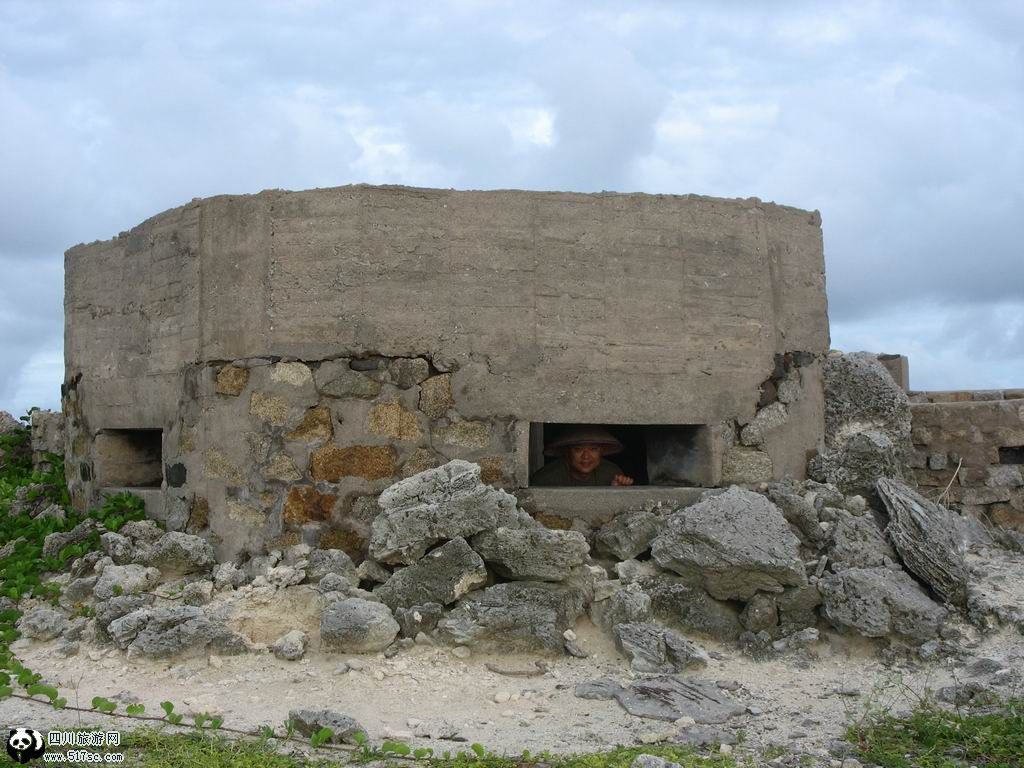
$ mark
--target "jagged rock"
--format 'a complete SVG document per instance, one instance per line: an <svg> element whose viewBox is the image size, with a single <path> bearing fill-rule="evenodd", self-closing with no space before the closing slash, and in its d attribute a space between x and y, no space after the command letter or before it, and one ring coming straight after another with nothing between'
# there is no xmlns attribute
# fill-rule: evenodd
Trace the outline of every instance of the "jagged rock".
<svg viewBox="0 0 1024 768"><path fill-rule="evenodd" d="M268 583L280 589L299 584L303 582L305 578L305 573L298 568L284 565L280 565L269 569L265 578Z"/></svg>
<svg viewBox="0 0 1024 768"><path fill-rule="evenodd" d="M623 690L623 686L613 679L605 677L582 682L577 684L574 689L574 695L578 698L593 700L613 700L619 691Z"/></svg>
<svg viewBox="0 0 1024 768"><path fill-rule="evenodd" d="M624 623L616 625L613 629L616 645L630 661L632 669L639 672L652 673L678 672L687 669L706 667L709 660L707 653L698 646L670 630L653 623Z"/></svg>
<svg viewBox="0 0 1024 768"><path fill-rule="evenodd" d="M0 410L0 435L4 435L17 432L27 431L27 427L8 412Z"/></svg>
<svg viewBox="0 0 1024 768"><path fill-rule="evenodd" d="M632 559L614 564L615 571L622 583L626 584L639 581L643 579L660 575L664 573L656 564L650 561L640 561Z"/></svg>
<svg viewBox="0 0 1024 768"><path fill-rule="evenodd" d="M723 723L730 718L745 713L745 707L719 688L711 681L670 675L638 681L616 693L616 699L625 710L634 716L673 722L683 717L691 717L696 723L707 724Z"/></svg>
<svg viewBox="0 0 1024 768"><path fill-rule="evenodd" d="M86 540L98 527L97 523L92 518L82 521L69 532L57 532L47 535L44 540L42 551L43 557L57 557L63 548L69 545L76 544Z"/></svg>
<svg viewBox="0 0 1024 768"><path fill-rule="evenodd" d="M128 595L146 591L156 585L161 575L158 569L135 564L120 565L109 565L104 568L95 585L93 593L97 601L105 601L119 595Z"/></svg>
<svg viewBox="0 0 1024 768"><path fill-rule="evenodd" d="M69 574L72 579L76 579L93 575L99 575L95 569L97 564L102 560L110 561L104 554L98 551L92 551L87 553L80 558L73 560L69 569Z"/></svg>
<svg viewBox="0 0 1024 768"><path fill-rule="evenodd" d="M786 423L788 416L788 410L785 404L777 401L760 409L751 422L744 426L740 433L740 441L745 446L759 446L763 444L765 436L773 430Z"/></svg>
<svg viewBox="0 0 1024 768"><path fill-rule="evenodd" d="M81 604L90 599L93 595L95 585L98 580L98 576L91 576L81 578L73 579L61 589L61 593L59 599L61 605L66 608L72 608Z"/></svg>
<svg viewBox="0 0 1024 768"><path fill-rule="evenodd" d="M847 568L868 568L884 566L897 560L896 553L888 543L872 515L857 516L843 509L835 508L836 519L833 524L832 533L832 542L827 551L832 570L837 571Z"/></svg>
<svg viewBox="0 0 1024 768"><path fill-rule="evenodd" d="M53 492L53 486L33 483L16 488L9 509L9 516L14 517L25 515L35 518L52 504L47 492Z"/></svg>
<svg viewBox="0 0 1024 768"><path fill-rule="evenodd" d="M563 652L564 641L563 632L572 628L592 597L592 582L582 578L559 583L541 582L512 582L499 584L466 596L438 625L438 630L447 641L462 645L492 642L504 649L542 649L555 653Z"/></svg>
<svg viewBox="0 0 1024 768"><path fill-rule="evenodd" d="M289 719L300 734L309 737L326 727L332 730L333 735L330 741L337 743L357 743L355 737L357 733L367 734L365 730L357 721L350 717L331 710L318 710L297 709L289 711Z"/></svg>
<svg viewBox="0 0 1024 768"><path fill-rule="evenodd" d="M276 657L283 660L296 660L300 658L304 655L308 641L308 635L304 632L300 630L292 630L279 638L270 648Z"/></svg>
<svg viewBox="0 0 1024 768"><path fill-rule="evenodd" d="M817 608L822 602L821 593L815 584L802 587L788 588L774 599L779 612L779 625L775 632L782 635L789 634L805 628L814 627L818 620Z"/></svg>
<svg viewBox="0 0 1024 768"><path fill-rule="evenodd" d="M65 510L57 504L51 504L35 516L36 519L56 519L62 521L66 521L67 514Z"/></svg>
<svg viewBox="0 0 1024 768"><path fill-rule="evenodd" d="M163 536L164 532L155 521L149 519L140 521L132 521L127 523L120 529L119 533L138 543L150 544L155 542Z"/></svg>
<svg viewBox="0 0 1024 768"><path fill-rule="evenodd" d="M192 582L184 586L182 590L182 601L185 605L196 606L204 605L210 602L212 598L214 585L211 581L205 580Z"/></svg>
<svg viewBox="0 0 1024 768"><path fill-rule="evenodd" d="M769 485L768 496L781 511L786 520L797 529L798 535L803 544L819 545L828 537L821 527L818 513L813 504L797 493L795 488L788 484L782 483L774 483Z"/></svg>
<svg viewBox="0 0 1024 768"><path fill-rule="evenodd" d="M594 536L595 550L598 554L611 556L621 561L633 559L650 548L651 543L658 533L661 522L661 517L643 510L621 512L610 522L600 528Z"/></svg>
<svg viewBox="0 0 1024 768"><path fill-rule="evenodd" d="M215 566L213 572L213 581L215 588L219 589L232 588L237 588L242 586L250 581L250 577L244 570L240 569L233 563L220 563Z"/></svg>
<svg viewBox="0 0 1024 768"><path fill-rule="evenodd" d="M138 547L136 554L136 561L142 564L158 567L167 576L172 575L179 576L199 572L204 572L212 568L216 561L213 548L209 543L200 537L176 531L172 531L164 534L152 544Z"/></svg>
<svg viewBox="0 0 1024 768"><path fill-rule="evenodd" d="M899 451L898 447L887 434L873 429L851 435L838 447L826 449L811 459L808 465L808 474L816 480L834 484L847 495L857 494L872 499L877 499L874 490L877 480L884 477L903 478L905 461Z"/></svg>
<svg viewBox="0 0 1024 768"><path fill-rule="evenodd" d="M959 607L965 607L967 600L967 570L959 532L958 518L946 509L926 499L903 483L883 478L877 482L877 491L890 514L890 522L886 531L902 558L907 569L923 581L944 600Z"/></svg>
<svg viewBox="0 0 1024 768"><path fill-rule="evenodd" d="M482 532L472 537L471 546L495 572L502 577L519 580L561 581L568 577L572 569L582 564L590 549L583 534L576 531L552 530L545 528L517 529L498 528Z"/></svg>
<svg viewBox="0 0 1024 768"><path fill-rule="evenodd" d="M357 567L357 576L361 582L366 582L382 584L387 582L391 576L391 572L381 564L369 559L364 561Z"/></svg>
<svg viewBox="0 0 1024 768"><path fill-rule="evenodd" d="M133 542L126 536L112 532L108 532L100 535L100 543L104 553L112 559L115 564L122 565L132 562L135 555L135 548Z"/></svg>
<svg viewBox="0 0 1024 768"><path fill-rule="evenodd" d="M888 568L858 569L854 567L821 579L819 585L823 598L825 617L838 628L854 631L869 637L882 637L890 634L915 642L924 642L937 636L947 611L929 598L915 581L905 572Z"/></svg>
<svg viewBox="0 0 1024 768"><path fill-rule="evenodd" d="M738 612L732 605L714 599L701 588L693 586L684 577L663 573L657 573L640 579L637 583L650 598L654 616L662 622L704 634L721 641L734 641L743 630L739 621Z"/></svg>
<svg viewBox="0 0 1024 768"><path fill-rule="evenodd" d="M17 628L24 636L39 640L52 640L65 631L68 625L68 619L65 614L46 607L39 607L25 613L17 622Z"/></svg>
<svg viewBox="0 0 1024 768"><path fill-rule="evenodd" d="M283 553L282 564L304 570L308 568L310 564L309 557L315 551L341 551L339 550L315 550L312 546L300 543L287 547Z"/></svg>
<svg viewBox="0 0 1024 768"><path fill-rule="evenodd" d="M237 653L246 650L244 640L221 624L210 619L200 608L189 606L176 606L156 609L144 608L128 614L111 622L107 631L116 644L131 655L135 654L152 657L165 658L189 650L213 648L223 653Z"/></svg>
<svg viewBox="0 0 1024 768"><path fill-rule="evenodd" d="M431 552L418 562L405 568L396 570L386 583L374 590L374 594L392 609L426 603L438 603L445 605L453 602L472 590L485 584L487 580L487 572L483 560L463 538L455 538Z"/></svg>
<svg viewBox="0 0 1024 768"><path fill-rule="evenodd" d="M247 577L251 580L261 576L265 578L270 569L277 566L281 560L281 553L277 550L273 550L265 555L259 555L251 557L242 567Z"/></svg>
<svg viewBox="0 0 1024 768"><path fill-rule="evenodd" d="M155 598L152 594L138 595L125 595L114 597L108 600L96 603L94 607L97 630L102 636L106 636L109 625L117 619L150 606L155 602Z"/></svg>
<svg viewBox="0 0 1024 768"><path fill-rule="evenodd" d="M772 643L772 649L779 653L791 650L797 650L807 648L818 642L820 634L816 628L808 627L798 631L782 637Z"/></svg>
<svg viewBox="0 0 1024 768"><path fill-rule="evenodd" d="M740 621L747 630L755 633L770 630L778 624L779 618L778 607L773 597L760 593L753 596L741 612Z"/></svg>
<svg viewBox="0 0 1024 768"><path fill-rule="evenodd" d="M438 468L425 471L392 485L381 494L379 501L382 510L372 524L369 548L372 559L389 564L411 564L417 561L437 542L458 537L464 538L509 523L506 527L516 527L522 518L517 511L515 496L481 483L479 465L459 460L454 460Z"/></svg>
<svg viewBox="0 0 1024 768"><path fill-rule="evenodd" d="M664 529L652 544L652 558L662 567L690 578L699 578L707 592L718 599L749 599L758 591L781 592L784 587L806 584L804 567L799 555L799 543L779 509L762 495L733 486L724 493L712 496L668 516Z"/></svg>
<svg viewBox="0 0 1024 768"><path fill-rule="evenodd" d="M394 619L390 610L386 605L357 598L348 598L328 605L322 612L320 630L323 650L331 652L370 653L383 650L393 642L399 631L399 625Z"/></svg>
<svg viewBox="0 0 1024 768"><path fill-rule="evenodd" d="M84 617L79 617L69 621L61 634L63 640L70 641L76 641L81 640L90 622Z"/></svg>
<svg viewBox="0 0 1024 768"><path fill-rule="evenodd" d="M395 608L394 615L399 625L402 637L409 638L414 638L421 633L430 634L444 615L444 606L438 603L427 603L419 605L414 605L407 608Z"/></svg>
<svg viewBox="0 0 1024 768"><path fill-rule="evenodd" d="M650 622L653 617L650 597L642 591L639 585L634 583L618 590L605 600L591 603L589 610L593 623L607 632L611 632L615 625L626 623L641 623Z"/></svg>
<svg viewBox="0 0 1024 768"><path fill-rule="evenodd" d="M891 441L909 451L911 416L909 399L873 353L859 352L849 354L831 355L823 361L822 370L825 388L825 437L827 446L832 447L843 442L851 435L868 430L875 430L888 435Z"/></svg>
<svg viewBox="0 0 1024 768"><path fill-rule="evenodd" d="M355 587L359 586L359 577L353 562L347 553L339 549L317 549L310 552L307 557L306 579L312 583L316 583L328 573L339 573Z"/></svg>

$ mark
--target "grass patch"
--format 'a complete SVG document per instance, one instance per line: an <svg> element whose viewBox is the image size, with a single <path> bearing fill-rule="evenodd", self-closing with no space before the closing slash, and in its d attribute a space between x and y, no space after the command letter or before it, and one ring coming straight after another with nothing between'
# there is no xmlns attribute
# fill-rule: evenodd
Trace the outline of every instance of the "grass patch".
<svg viewBox="0 0 1024 768"><path fill-rule="evenodd" d="M690 747L672 746L622 747L600 753L573 755L523 755L512 759L486 753L480 756L470 751L463 751L447 758L433 758L416 760L385 757L370 749L330 757L294 755L279 752L275 744L264 739L230 739L214 733L165 733L148 727L122 734L122 746L105 750L124 753L126 761L120 765L142 768L177 768L184 766L199 768L328 768L332 766L384 761L397 766L421 766L425 768L571 768L628 768L638 754L653 754L677 763L686 768L737 768L737 762L730 756L716 754L701 756ZM17 765L1 752L0 765Z"/></svg>
<svg viewBox="0 0 1024 768"><path fill-rule="evenodd" d="M1008 702L999 712L982 714L944 711L926 703L906 718L886 716L864 725L851 727L846 737L861 750L861 758L887 768L962 768L965 764L987 768L1024 768L1024 700L1015 699Z"/></svg>

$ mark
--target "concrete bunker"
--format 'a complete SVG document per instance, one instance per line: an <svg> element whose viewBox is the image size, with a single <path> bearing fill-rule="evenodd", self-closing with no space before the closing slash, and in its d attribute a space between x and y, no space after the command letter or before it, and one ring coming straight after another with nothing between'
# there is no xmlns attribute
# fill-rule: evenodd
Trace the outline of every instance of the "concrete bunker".
<svg viewBox="0 0 1024 768"><path fill-rule="evenodd" d="M471 192L358 185L331 189L208 198L162 213L109 241L76 246L66 253L66 467L74 505L82 510L125 480L112 466L152 469L139 489L150 514L172 529L202 532L217 543L219 558L299 543L364 555L379 492L399 479L459 458L480 464L484 481L516 493L525 509L602 522L636 501L636 488L539 488L529 485L545 430L555 425L600 424L621 431L647 498L691 502L706 488L806 477L807 458L823 445L823 396L820 362L830 348L819 214L750 199L607 193ZM109 459L139 425L147 426L145 460L118 463Z"/></svg>

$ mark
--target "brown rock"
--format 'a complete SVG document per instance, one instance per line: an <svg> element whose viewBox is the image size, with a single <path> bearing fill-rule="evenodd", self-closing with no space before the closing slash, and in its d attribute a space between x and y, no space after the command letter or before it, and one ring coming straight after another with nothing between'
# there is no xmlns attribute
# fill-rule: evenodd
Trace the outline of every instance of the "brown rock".
<svg viewBox="0 0 1024 768"><path fill-rule="evenodd" d="M451 374L442 374L428 378L421 383L420 388L419 409L431 418L435 419L443 417L449 408L454 406L451 390Z"/></svg>
<svg viewBox="0 0 1024 768"><path fill-rule="evenodd" d="M988 509L987 514L991 521L997 526L1014 530L1024 533L1024 512L1018 511L1008 503L997 503L991 505Z"/></svg>
<svg viewBox="0 0 1024 768"><path fill-rule="evenodd" d="M540 523L548 529L557 530L571 530L572 526L572 522L570 519L553 514L544 512L539 512L533 517Z"/></svg>
<svg viewBox="0 0 1024 768"><path fill-rule="evenodd" d="M773 466L771 457L758 449L734 447L727 452L723 458L722 475L722 485L733 484L750 484L770 481L773 477Z"/></svg>
<svg viewBox="0 0 1024 768"><path fill-rule="evenodd" d="M267 513L259 507L253 504L231 499L226 502L227 516L234 521L249 526L255 527L263 525L266 521L267 517Z"/></svg>
<svg viewBox="0 0 1024 768"><path fill-rule="evenodd" d="M445 459L427 448L417 448L416 450L404 464L401 471L401 477L406 478L424 471L438 467L445 463Z"/></svg>
<svg viewBox="0 0 1024 768"><path fill-rule="evenodd" d="M189 518L186 527L186 532L193 535L205 530L209 524L210 509L208 500L204 497L196 496L192 499Z"/></svg>
<svg viewBox="0 0 1024 768"><path fill-rule="evenodd" d="M231 396L236 396L240 395L247 385L250 377L250 373L248 369L226 364L217 374L216 381L216 393Z"/></svg>
<svg viewBox="0 0 1024 768"><path fill-rule="evenodd" d="M320 522L328 520L337 498L335 495L322 494L310 486L293 486L289 491L284 506L283 520L286 524L299 525L309 522Z"/></svg>
<svg viewBox="0 0 1024 768"><path fill-rule="evenodd" d="M301 543L301 535L298 531L293 530L283 532L278 536L271 540L270 545L270 549L285 549L295 545Z"/></svg>
<svg viewBox="0 0 1024 768"><path fill-rule="evenodd" d="M333 436L333 428L330 409L325 406L317 406L307 410L300 425L285 435L285 439L290 440L310 442L316 440L330 440Z"/></svg>
<svg viewBox="0 0 1024 768"><path fill-rule="evenodd" d="M287 402L281 397L269 395L259 392L253 392L250 399L250 413L261 420L276 426L282 426L288 421L289 409Z"/></svg>
<svg viewBox="0 0 1024 768"><path fill-rule="evenodd" d="M373 406L369 413L367 421L367 429L373 433L407 441L415 441L421 438L422 434L414 414L406 410L396 401L392 401Z"/></svg>
<svg viewBox="0 0 1024 768"><path fill-rule="evenodd" d="M396 454L393 446L352 446L343 448L330 444L322 447L313 454L312 463L312 476L316 481L337 482L341 477L356 476L371 480L394 476L396 472Z"/></svg>
<svg viewBox="0 0 1024 768"><path fill-rule="evenodd" d="M365 558L366 548L366 541L364 537L353 531L341 529L329 529L321 534L318 544L320 549L340 549L346 552L354 561L358 562Z"/></svg>
<svg viewBox="0 0 1024 768"><path fill-rule="evenodd" d="M475 461L481 468L481 481L486 484L501 484L504 479L504 473L505 465L504 458L500 456L483 457Z"/></svg>

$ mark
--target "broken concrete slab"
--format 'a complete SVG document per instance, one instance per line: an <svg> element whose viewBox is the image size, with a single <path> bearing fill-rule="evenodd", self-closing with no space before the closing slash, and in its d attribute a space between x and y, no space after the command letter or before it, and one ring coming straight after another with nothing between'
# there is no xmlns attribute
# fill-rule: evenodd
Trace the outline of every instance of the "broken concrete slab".
<svg viewBox="0 0 1024 768"><path fill-rule="evenodd" d="M484 531L474 536L470 542L472 547L497 574L505 578L517 580L561 581L568 577L574 568L581 565L589 552L586 536L577 531L552 530L545 528L513 529L501 527Z"/></svg>
<svg viewBox="0 0 1024 768"><path fill-rule="evenodd" d="M692 717L697 724L719 724L745 712L745 706L734 700L712 681L672 675L645 679L617 692L615 698L624 709L634 716L673 722L683 717Z"/></svg>
<svg viewBox="0 0 1024 768"><path fill-rule="evenodd" d="M374 590L374 595L393 610L425 603L436 603L448 605L474 589L484 586L487 581L487 571L483 560L463 538L455 538L429 553L415 564L396 570L387 582Z"/></svg>

